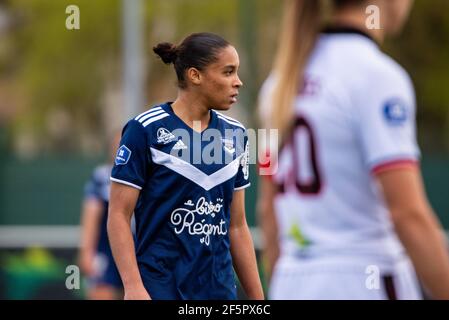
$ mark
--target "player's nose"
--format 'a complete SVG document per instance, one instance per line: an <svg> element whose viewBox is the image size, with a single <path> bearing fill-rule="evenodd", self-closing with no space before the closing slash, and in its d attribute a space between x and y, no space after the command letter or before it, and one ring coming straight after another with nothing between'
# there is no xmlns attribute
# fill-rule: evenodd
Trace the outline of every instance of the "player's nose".
<svg viewBox="0 0 449 320"><path fill-rule="evenodd" d="M237 75L233 86L237 88L239 88L243 86L243 83L240 79L238 75Z"/></svg>

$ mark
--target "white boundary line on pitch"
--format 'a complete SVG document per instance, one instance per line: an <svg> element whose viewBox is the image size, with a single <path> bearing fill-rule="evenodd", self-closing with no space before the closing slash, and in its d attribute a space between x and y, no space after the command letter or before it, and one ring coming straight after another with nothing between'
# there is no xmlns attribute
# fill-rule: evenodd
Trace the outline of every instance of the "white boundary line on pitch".
<svg viewBox="0 0 449 320"><path fill-rule="evenodd" d="M79 247L80 239L80 226L76 225L41 225L31 226L9 225L0 226L0 248L9 248L13 249L17 248L34 247L61 248L75 248ZM258 250L262 248L262 241L260 232L257 227L252 227L250 228L255 246Z"/></svg>
<svg viewBox="0 0 449 320"><path fill-rule="evenodd" d="M73 248L78 247L80 236L80 226L59 225L52 226L48 225L28 226L12 225L0 226L0 248L16 248L33 247L66 248Z"/></svg>
<svg viewBox="0 0 449 320"><path fill-rule="evenodd" d="M9 225L2 225L0 228L0 248L23 248L36 246L40 247L55 248L75 248L79 247L80 237L80 226L76 225L43 225L31 226ZM263 242L262 235L258 227L250 227L251 232L255 248L260 251L263 247ZM446 232L446 237L448 240L448 247L449 245L449 229Z"/></svg>

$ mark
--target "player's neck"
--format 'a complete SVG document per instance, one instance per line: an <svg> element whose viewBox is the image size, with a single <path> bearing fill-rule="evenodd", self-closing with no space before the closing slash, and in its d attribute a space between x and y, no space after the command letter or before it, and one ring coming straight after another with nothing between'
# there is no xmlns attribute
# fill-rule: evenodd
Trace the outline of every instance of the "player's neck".
<svg viewBox="0 0 449 320"><path fill-rule="evenodd" d="M365 13L357 9L342 9L342 10L335 12L331 20L331 24L337 26L353 27L364 32L372 38L379 44L383 43L385 35L383 28L377 29L368 29L366 25L366 21L367 17Z"/></svg>
<svg viewBox="0 0 449 320"><path fill-rule="evenodd" d="M210 112L208 107L202 102L200 98L188 93L184 92L181 90L178 94L177 98L171 105L174 113L189 126L193 129L198 130L196 125L194 129L194 121L198 122L199 120L201 123L201 132L208 127L210 119Z"/></svg>

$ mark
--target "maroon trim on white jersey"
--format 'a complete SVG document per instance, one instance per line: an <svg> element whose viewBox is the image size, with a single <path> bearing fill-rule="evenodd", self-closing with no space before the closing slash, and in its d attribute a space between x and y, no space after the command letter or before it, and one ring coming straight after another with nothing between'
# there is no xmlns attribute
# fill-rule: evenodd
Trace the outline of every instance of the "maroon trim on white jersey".
<svg viewBox="0 0 449 320"><path fill-rule="evenodd" d="M376 175L383 172L394 169L415 167L418 166L418 161L414 159L397 159L395 160L386 162L378 164L374 167L371 170L372 174Z"/></svg>

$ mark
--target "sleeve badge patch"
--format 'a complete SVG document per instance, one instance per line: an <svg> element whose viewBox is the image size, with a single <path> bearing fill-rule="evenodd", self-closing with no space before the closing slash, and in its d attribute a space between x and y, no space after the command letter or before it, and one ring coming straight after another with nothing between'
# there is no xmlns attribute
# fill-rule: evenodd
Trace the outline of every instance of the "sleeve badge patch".
<svg viewBox="0 0 449 320"><path fill-rule="evenodd" d="M396 99L394 99L387 102L384 107L383 110L385 120L391 125L401 125L405 123L408 117L408 113L407 110L406 105L402 100Z"/></svg>
<svg viewBox="0 0 449 320"><path fill-rule="evenodd" d="M127 164L130 158L131 154L132 153L130 149L125 146L127 145L122 145L117 151L115 162L116 165L123 165Z"/></svg>

